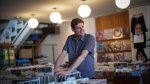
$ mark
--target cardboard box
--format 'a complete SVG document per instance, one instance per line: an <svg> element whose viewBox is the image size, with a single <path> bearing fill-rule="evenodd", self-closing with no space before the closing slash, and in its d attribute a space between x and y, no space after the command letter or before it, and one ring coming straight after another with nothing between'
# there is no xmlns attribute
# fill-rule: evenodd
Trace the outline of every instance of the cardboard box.
<svg viewBox="0 0 150 84"><path fill-rule="evenodd" d="M20 52L20 58L32 58L32 49L21 49Z"/></svg>

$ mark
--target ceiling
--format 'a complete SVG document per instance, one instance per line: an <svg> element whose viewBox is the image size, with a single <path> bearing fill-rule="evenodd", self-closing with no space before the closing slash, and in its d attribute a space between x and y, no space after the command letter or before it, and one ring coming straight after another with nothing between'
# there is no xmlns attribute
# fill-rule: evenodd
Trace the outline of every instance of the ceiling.
<svg viewBox="0 0 150 84"><path fill-rule="evenodd" d="M0 19L10 20L15 19L19 19L26 21L30 18L32 17L31 14L35 14L35 16L33 16L39 20L39 22L51 23L50 19L49 18L50 13L51 13L56 10L52 9L55 7L59 8L55 11L61 12L60 13L62 17L63 22L69 21L73 18L77 18L76 17L80 18L80 17L77 12L78 7L83 4L85 3L85 4L89 5L91 9L91 13L89 17L92 18L113 13L120 11L126 10L127 9L136 7L146 5L150 5L150 4L149 0L131 0L131 2L128 8L122 10L118 8L115 4L115 0L86 0L85 2L81 0L0 0ZM16 17L18 18L15 18Z"/></svg>

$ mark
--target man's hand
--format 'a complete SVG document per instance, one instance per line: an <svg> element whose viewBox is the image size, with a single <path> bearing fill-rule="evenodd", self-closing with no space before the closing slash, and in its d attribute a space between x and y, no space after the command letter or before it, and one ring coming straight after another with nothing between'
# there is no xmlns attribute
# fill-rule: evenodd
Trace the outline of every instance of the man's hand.
<svg viewBox="0 0 150 84"><path fill-rule="evenodd" d="M67 69L60 69L56 71L55 70L55 74L59 76L59 77L63 77L71 72Z"/></svg>

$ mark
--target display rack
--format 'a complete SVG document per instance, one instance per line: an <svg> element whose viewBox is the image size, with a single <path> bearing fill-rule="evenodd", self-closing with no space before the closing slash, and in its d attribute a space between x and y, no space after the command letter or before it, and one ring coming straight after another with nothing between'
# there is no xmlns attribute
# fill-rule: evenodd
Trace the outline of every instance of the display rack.
<svg viewBox="0 0 150 84"><path fill-rule="evenodd" d="M15 61L16 60L15 57L14 46L10 43L0 43L0 70L10 67L15 67L16 66Z"/></svg>

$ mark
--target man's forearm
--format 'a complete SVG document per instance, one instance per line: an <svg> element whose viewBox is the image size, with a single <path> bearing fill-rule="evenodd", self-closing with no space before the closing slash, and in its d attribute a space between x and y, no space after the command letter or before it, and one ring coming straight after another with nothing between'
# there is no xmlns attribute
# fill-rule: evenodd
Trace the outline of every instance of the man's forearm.
<svg viewBox="0 0 150 84"><path fill-rule="evenodd" d="M85 58L81 57L78 57L76 61L70 66L68 70L69 72L70 73L78 67L82 62Z"/></svg>
<svg viewBox="0 0 150 84"><path fill-rule="evenodd" d="M76 60L69 68L68 71L71 72L75 69L83 62L86 57L88 53L88 51L87 50L83 50L81 54Z"/></svg>
<svg viewBox="0 0 150 84"><path fill-rule="evenodd" d="M54 65L54 70L56 71L59 67L61 64L63 60L64 59L59 56L56 61Z"/></svg>
<svg viewBox="0 0 150 84"><path fill-rule="evenodd" d="M56 71L58 69L66 55L66 51L62 51L62 52L58 57L55 63L54 64L54 70Z"/></svg>

